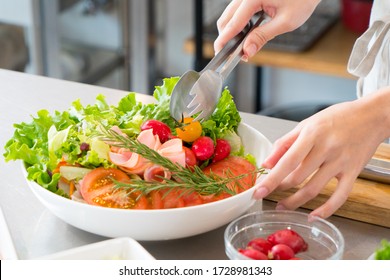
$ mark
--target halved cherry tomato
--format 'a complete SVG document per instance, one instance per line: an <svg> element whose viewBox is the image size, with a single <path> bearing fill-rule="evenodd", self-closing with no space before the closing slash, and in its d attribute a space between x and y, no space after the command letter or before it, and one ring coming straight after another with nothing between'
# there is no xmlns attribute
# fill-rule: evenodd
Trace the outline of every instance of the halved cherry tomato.
<svg viewBox="0 0 390 280"><path fill-rule="evenodd" d="M268 260L268 256L261 252L250 248L245 248L247 249L239 249L238 251L242 254L251 259L258 260Z"/></svg>
<svg viewBox="0 0 390 280"><path fill-rule="evenodd" d="M267 240L263 238L259 237L251 240L248 242L247 247L249 247L255 250L257 250L267 255L271 250L273 245Z"/></svg>
<svg viewBox="0 0 390 280"><path fill-rule="evenodd" d="M194 141L201 136L202 132L202 127L199 121L193 121L193 118L187 117L189 118L184 118L182 127L180 127L176 128L176 132L178 137L184 141L190 143Z"/></svg>
<svg viewBox="0 0 390 280"><path fill-rule="evenodd" d="M121 170L113 168L107 168L100 167L93 170L86 175L84 177L80 182L80 192L85 201L89 204L112 208L135 209L146 209L148 206L148 202L146 198L138 192L133 192L131 193L122 189L115 189L113 180L124 182L130 182L130 178Z"/></svg>

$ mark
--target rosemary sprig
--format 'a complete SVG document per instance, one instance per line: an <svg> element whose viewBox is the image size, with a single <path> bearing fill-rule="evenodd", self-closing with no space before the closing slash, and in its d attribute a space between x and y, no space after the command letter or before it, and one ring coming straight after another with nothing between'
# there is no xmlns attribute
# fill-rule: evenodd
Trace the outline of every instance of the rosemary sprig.
<svg viewBox="0 0 390 280"><path fill-rule="evenodd" d="M194 180L190 179L184 182L179 182L173 179L168 179L164 178L164 182L152 181L146 181L138 179L136 180L132 180L131 183L127 183L115 181L116 187L121 188L126 190L130 193L134 192L139 191L145 194L151 193L151 191L164 189L168 192L173 190L179 188L184 191L180 194L189 194L195 192L205 196L225 192L232 195L237 194L234 190L226 186L233 181L237 181L236 183L239 188L243 188L238 181L250 175L253 175L262 171L256 168L256 170L246 174L242 174L237 176L221 177L215 174L210 176L206 176L205 180L196 180L197 182L196 184Z"/></svg>
<svg viewBox="0 0 390 280"><path fill-rule="evenodd" d="M113 130L102 127L100 131L101 135L99 136L101 140L106 142L113 146L127 149L142 156L153 163L161 166L171 172L174 179L169 179L163 178L166 182L161 182L155 181L149 182L139 179L130 181L132 183L115 182L117 188L123 188L130 192L139 191L146 194L154 190L166 189L170 191L176 188L182 188L185 193L196 192L203 195L217 194L224 192L234 195L235 191L227 185L234 182L240 188L239 180L255 174L263 174L265 170L261 168L249 173L235 176L227 169L225 178L212 173L206 175L197 165L191 170L175 163L168 159L162 156L156 151L141 143L136 139L128 137Z"/></svg>

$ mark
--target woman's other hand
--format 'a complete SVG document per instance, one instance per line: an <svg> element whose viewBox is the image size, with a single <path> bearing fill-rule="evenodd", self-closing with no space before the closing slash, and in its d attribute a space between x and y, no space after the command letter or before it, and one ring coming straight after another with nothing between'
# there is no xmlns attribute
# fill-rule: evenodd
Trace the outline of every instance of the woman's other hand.
<svg viewBox="0 0 390 280"><path fill-rule="evenodd" d="M367 96L355 101L340 103L327 108L301 122L290 132L275 142L273 150L269 156L263 163L263 167L270 169L269 173L264 177L253 196L258 199L263 198L275 190L285 190L303 184L296 192L278 203L277 209L296 209L317 196L333 177L337 180L337 187L329 199L321 206L313 211L311 215L326 218L334 213L347 199L356 179L365 165L373 155L381 142L390 136L390 116L389 112L390 104L390 86Z"/></svg>

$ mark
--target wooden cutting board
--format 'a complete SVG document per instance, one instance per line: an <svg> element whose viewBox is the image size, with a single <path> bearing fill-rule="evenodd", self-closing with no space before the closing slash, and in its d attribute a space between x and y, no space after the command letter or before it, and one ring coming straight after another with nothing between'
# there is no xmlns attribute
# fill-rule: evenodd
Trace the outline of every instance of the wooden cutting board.
<svg viewBox="0 0 390 280"><path fill-rule="evenodd" d="M359 178L355 182L354 187L345 203L334 215L340 216L381 226L390 227L390 184L381 183ZM333 193L337 185L337 181L334 179L325 187L317 197L302 206L302 208L310 209L314 209L318 207L328 200ZM265 199L276 202L296 192L301 186L285 191L274 192ZM381 144L378 148L374 156L376 158L386 159L390 161L390 144Z"/></svg>

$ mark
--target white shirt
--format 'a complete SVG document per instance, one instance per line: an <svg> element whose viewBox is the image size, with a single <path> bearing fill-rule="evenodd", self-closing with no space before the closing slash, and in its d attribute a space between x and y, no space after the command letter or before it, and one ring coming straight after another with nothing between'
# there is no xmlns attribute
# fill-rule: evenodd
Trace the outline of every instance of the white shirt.
<svg viewBox="0 0 390 280"><path fill-rule="evenodd" d="M370 20L370 25L368 29L363 35L359 37L354 46L352 51L348 65L348 71L359 78L357 85L357 93L358 97L371 93L384 86L390 85L390 0L374 0Z"/></svg>

